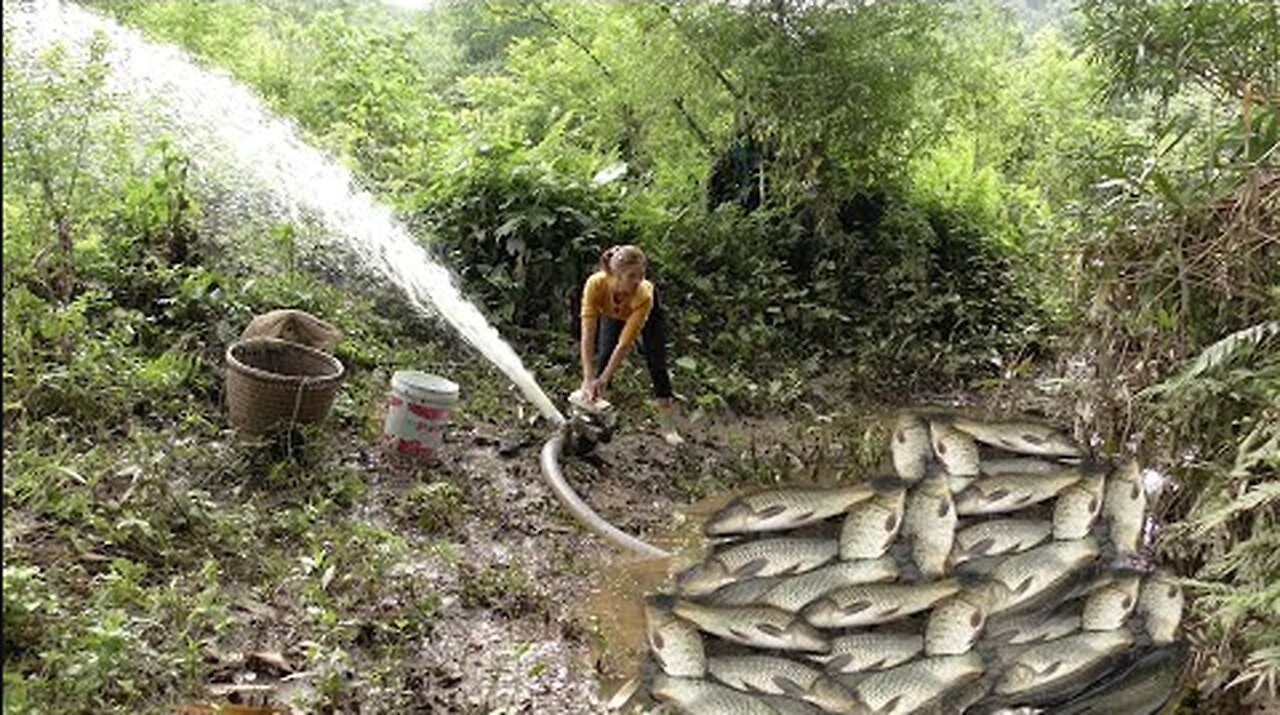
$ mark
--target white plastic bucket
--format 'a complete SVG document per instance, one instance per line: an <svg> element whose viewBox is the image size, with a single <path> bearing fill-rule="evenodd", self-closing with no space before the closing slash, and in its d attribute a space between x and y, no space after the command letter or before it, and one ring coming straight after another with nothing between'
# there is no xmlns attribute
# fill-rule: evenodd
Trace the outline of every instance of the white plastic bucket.
<svg viewBox="0 0 1280 715"><path fill-rule="evenodd" d="M384 437L393 451L423 458L433 458L440 448L450 409L458 402L459 385L442 377L418 371L397 371L392 378L384 426Z"/></svg>

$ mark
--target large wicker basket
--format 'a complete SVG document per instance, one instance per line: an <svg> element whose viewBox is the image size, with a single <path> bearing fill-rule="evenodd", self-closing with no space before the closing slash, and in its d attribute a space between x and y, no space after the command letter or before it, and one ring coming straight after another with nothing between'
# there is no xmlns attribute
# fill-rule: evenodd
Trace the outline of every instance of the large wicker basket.
<svg viewBox="0 0 1280 715"><path fill-rule="evenodd" d="M344 366L336 358L322 351L299 344L273 338L255 338L234 343L226 352L226 382L229 416L232 426L245 433L261 434L323 419L329 412L344 375Z"/></svg>

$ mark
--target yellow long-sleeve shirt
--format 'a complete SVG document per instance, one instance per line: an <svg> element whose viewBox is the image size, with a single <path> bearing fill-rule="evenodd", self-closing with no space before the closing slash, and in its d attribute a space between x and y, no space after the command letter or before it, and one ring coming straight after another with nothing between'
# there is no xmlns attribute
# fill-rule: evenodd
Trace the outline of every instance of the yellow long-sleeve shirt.
<svg viewBox="0 0 1280 715"><path fill-rule="evenodd" d="M614 295L613 280L604 271L598 271L589 277L583 289L581 312L581 318L596 319L602 314L625 322L619 341L619 345L629 345L634 342L647 320L653 304L654 287L649 280L642 280L637 289L629 298Z"/></svg>

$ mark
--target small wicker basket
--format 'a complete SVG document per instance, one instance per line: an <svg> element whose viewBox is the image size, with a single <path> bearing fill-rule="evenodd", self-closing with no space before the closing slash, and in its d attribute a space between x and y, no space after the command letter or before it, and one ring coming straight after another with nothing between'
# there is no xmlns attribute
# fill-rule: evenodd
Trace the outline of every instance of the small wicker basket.
<svg viewBox="0 0 1280 715"><path fill-rule="evenodd" d="M226 352L227 371L226 383L229 418L233 427L245 433L260 434L291 427L296 424L321 421L328 413L344 376L344 366L335 357L319 350L299 344L273 338L254 338L233 343Z"/></svg>

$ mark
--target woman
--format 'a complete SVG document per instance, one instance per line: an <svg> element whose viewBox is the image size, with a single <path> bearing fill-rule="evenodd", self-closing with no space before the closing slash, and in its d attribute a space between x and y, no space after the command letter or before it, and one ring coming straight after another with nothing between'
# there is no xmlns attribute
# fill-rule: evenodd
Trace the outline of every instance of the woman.
<svg viewBox="0 0 1280 715"><path fill-rule="evenodd" d="M599 398L638 337L646 359L659 411L660 428L665 441L675 446L684 442L675 428L673 394L666 362L666 329L664 317L652 283L645 279L645 258L643 252L635 245L619 245L607 249L601 256L600 269L588 278L583 291L581 313L581 361L583 374L582 393L588 401Z"/></svg>

